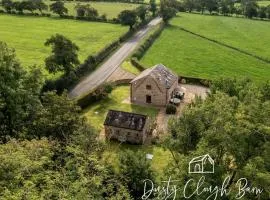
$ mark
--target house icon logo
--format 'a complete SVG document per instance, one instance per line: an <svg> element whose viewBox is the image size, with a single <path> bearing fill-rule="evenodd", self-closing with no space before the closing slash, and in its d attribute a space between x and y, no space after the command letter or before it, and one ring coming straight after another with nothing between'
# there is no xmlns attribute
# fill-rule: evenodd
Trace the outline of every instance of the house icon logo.
<svg viewBox="0 0 270 200"><path fill-rule="evenodd" d="M207 154L205 155L199 156L192 159L189 163L189 173L202 173L200 174L207 173L214 173L214 161L209 154Z"/></svg>

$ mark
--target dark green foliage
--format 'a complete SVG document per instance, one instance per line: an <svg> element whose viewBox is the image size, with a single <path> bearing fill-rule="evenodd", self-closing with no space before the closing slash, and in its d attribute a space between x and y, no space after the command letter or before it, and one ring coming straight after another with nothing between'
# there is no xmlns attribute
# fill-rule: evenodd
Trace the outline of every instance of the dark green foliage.
<svg viewBox="0 0 270 200"><path fill-rule="evenodd" d="M136 50L132 56L133 57L137 58L138 60L142 58L145 53L152 45L155 41L160 35L162 32L164 28L164 25L162 25L156 30L155 31L155 32L150 35L144 43L140 45L140 47Z"/></svg>
<svg viewBox="0 0 270 200"><path fill-rule="evenodd" d="M13 8L13 2L10 0L2 0L2 5L4 9L8 12L10 12Z"/></svg>
<svg viewBox="0 0 270 200"><path fill-rule="evenodd" d="M267 12L267 8L265 7L260 7L258 13L258 17L260 17L262 19L267 17L266 10Z"/></svg>
<svg viewBox="0 0 270 200"><path fill-rule="evenodd" d="M101 100L105 98L112 92L113 86L110 84L104 84L100 86L94 91L93 91L85 96L78 99L78 105L83 109L87 107L93 103Z"/></svg>
<svg viewBox="0 0 270 200"><path fill-rule="evenodd" d="M177 11L174 7L175 5L174 0L162 0L161 2L160 15L165 23L168 23L169 20L175 16L176 16Z"/></svg>
<svg viewBox="0 0 270 200"><path fill-rule="evenodd" d="M246 1L245 3L245 0L242 4L243 9L244 11L244 15L249 18L257 17L258 13L257 8L258 10L258 6L256 2L254 1Z"/></svg>
<svg viewBox="0 0 270 200"><path fill-rule="evenodd" d="M47 70L51 73L55 73L60 71L64 71L67 75L68 74L73 70L75 66L79 64L78 56L77 52L79 48L76 44L71 41L63 36L58 34L55 35L50 38L45 42L45 46L52 46L52 55L47 58L46 58L45 62Z"/></svg>
<svg viewBox="0 0 270 200"><path fill-rule="evenodd" d="M40 105L38 96L42 84L42 80L41 74L39 70L33 69L30 73L26 73L20 65L20 63L16 60L14 51L8 48L4 43L0 42L0 123L0 141L5 141L9 137L17 137L23 134L24 129L27 129L31 124L36 113L39 109Z"/></svg>
<svg viewBox="0 0 270 200"><path fill-rule="evenodd" d="M129 25L131 30L136 23L137 21L137 16L135 11L129 10L125 10L121 12L118 16L118 18L121 24L124 25Z"/></svg>
<svg viewBox="0 0 270 200"><path fill-rule="evenodd" d="M143 181L146 179L155 180L154 178L154 174L151 168L150 161L146 159L146 155L142 151L138 151L136 152L129 150L127 150L122 152L119 156L119 160L120 164L119 168L120 170L120 174L122 178L128 187L130 193L134 199L140 199L143 194L144 189L144 185Z"/></svg>
<svg viewBox="0 0 270 200"><path fill-rule="evenodd" d="M149 10L152 12L152 16L155 16L157 11L157 7L156 0L150 0L150 6Z"/></svg>
<svg viewBox="0 0 270 200"><path fill-rule="evenodd" d="M175 114L177 110L176 106L172 104L168 104L167 106L166 104L166 114Z"/></svg>
<svg viewBox="0 0 270 200"><path fill-rule="evenodd" d="M54 13L58 14L59 16L63 16L63 15L68 13L68 9L64 7L64 2L63 2L60 0L61 1L57 1L53 3L49 6L51 11Z"/></svg>
<svg viewBox="0 0 270 200"><path fill-rule="evenodd" d="M268 162L269 160L269 152L270 134L269 129L270 121L270 102L265 94L269 87L268 82L264 87L260 88L250 81L246 80L223 79L212 83L212 92L204 101L198 98L186 109L180 118L171 120L169 127L171 136L167 140L167 146L172 152L175 163L171 165L167 172L174 175L179 179L184 180L190 177L187 170L188 160L197 155L209 154L215 159L215 173L207 177L205 184L212 184L218 181L223 181L224 177L230 175L231 179L227 189L232 189L232 196L236 195L233 189L235 182L241 177L246 177L253 186L259 186L264 191L260 196L261 199L267 199L269 195L269 180L270 170ZM255 194L247 194L246 199L255 199L259 197ZM229 196L228 199L234 199Z"/></svg>
<svg viewBox="0 0 270 200"><path fill-rule="evenodd" d="M140 19L141 21L145 21L146 16L147 12L147 7L144 5L139 6L136 10L137 15Z"/></svg>
<svg viewBox="0 0 270 200"><path fill-rule="evenodd" d="M195 5L195 0L184 0L183 5L185 9L189 12L190 12L195 8L196 4Z"/></svg>
<svg viewBox="0 0 270 200"><path fill-rule="evenodd" d="M41 0L32 0L34 4L35 8L35 9L39 10L39 11L42 15L42 11L44 10L48 10L48 8L47 4L46 4Z"/></svg>

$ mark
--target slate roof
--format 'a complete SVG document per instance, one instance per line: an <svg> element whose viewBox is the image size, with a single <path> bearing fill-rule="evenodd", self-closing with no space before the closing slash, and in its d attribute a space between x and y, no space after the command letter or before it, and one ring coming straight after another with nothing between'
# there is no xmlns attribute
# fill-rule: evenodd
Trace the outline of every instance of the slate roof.
<svg viewBox="0 0 270 200"><path fill-rule="evenodd" d="M128 129L140 131L143 130L144 127L146 122L147 116L145 115L138 114L120 111L113 110L109 110L109 111L105 120L104 125L111 126L115 127Z"/></svg>
<svg viewBox="0 0 270 200"><path fill-rule="evenodd" d="M178 77L170 70L163 65L161 64L157 64L159 65L156 65L151 68L149 68L145 70L139 75L134 79L130 82L132 83L147 76L150 76L154 78L154 79L159 85L164 86L168 89L170 89L174 82L178 80Z"/></svg>

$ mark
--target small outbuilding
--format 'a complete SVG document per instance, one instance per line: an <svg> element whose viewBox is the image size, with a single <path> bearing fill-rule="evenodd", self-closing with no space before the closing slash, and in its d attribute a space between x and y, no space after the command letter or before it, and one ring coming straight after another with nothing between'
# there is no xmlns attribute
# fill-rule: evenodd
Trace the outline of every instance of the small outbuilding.
<svg viewBox="0 0 270 200"><path fill-rule="evenodd" d="M109 110L109 111L106 118L104 123L105 131L105 135L108 140L113 140L111 139L117 140L121 142L125 142L135 144L142 144L144 143L147 136L148 122L148 117L145 115L120 111L113 110Z"/></svg>
<svg viewBox="0 0 270 200"><path fill-rule="evenodd" d="M174 92L178 86L178 76L171 71L162 64L158 64L151 68L145 70L139 75L131 81L131 90L130 98L132 103L141 104L149 104L157 106L166 106L174 95Z"/></svg>

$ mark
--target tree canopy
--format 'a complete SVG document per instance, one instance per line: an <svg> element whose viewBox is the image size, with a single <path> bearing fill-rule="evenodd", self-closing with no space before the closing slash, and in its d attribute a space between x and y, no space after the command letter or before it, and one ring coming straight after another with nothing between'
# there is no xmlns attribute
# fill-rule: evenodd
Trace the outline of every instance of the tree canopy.
<svg viewBox="0 0 270 200"><path fill-rule="evenodd" d="M51 55L45 59L45 62L47 70L51 73L55 73L60 71L64 71L67 75L68 74L73 70L75 66L79 64L78 53L79 47L74 43L70 40L62 35L58 34L56 34L47 39L45 43L45 46L52 46L52 55Z"/></svg>

